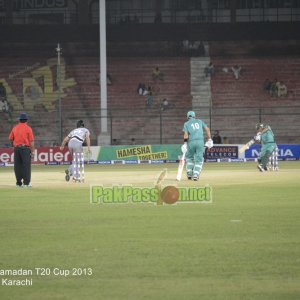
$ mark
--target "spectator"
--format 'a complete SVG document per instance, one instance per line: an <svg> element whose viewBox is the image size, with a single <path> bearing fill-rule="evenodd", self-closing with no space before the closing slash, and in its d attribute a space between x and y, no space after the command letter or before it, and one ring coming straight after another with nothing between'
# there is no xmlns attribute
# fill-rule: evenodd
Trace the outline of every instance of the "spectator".
<svg viewBox="0 0 300 300"><path fill-rule="evenodd" d="M214 144L222 144L222 139L220 135L219 136L219 132L220 131L216 130L215 129L214 134L212 138Z"/></svg>
<svg viewBox="0 0 300 300"><path fill-rule="evenodd" d="M205 77L206 77L210 76L208 75L213 76L215 72L215 68L212 62L210 62L204 69Z"/></svg>
<svg viewBox="0 0 300 300"><path fill-rule="evenodd" d="M151 107L153 103L153 92L151 88L148 92L147 96L146 105L147 107Z"/></svg>
<svg viewBox="0 0 300 300"><path fill-rule="evenodd" d="M146 87L144 83L139 83L137 90L138 94L140 95L144 95L144 91L146 90Z"/></svg>
<svg viewBox="0 0 300 300"><path fill-rule="evenodd" d="M286 97L288 92L287 93L287 88L285 84L283 82L279 82L279 84L277 86L278 92L277 90L278 94L278 97Z"/></svg>
<svg viewBox="0 0 300 300"><path fill-rule="evenodd" d="M278 81L276 77L271 83L270 88L270 93L271 97L278 96L278 83L277 85Z"/></svg>
<svg viewBox="0 0 300 300"><path fill-rule="evenodd" d="M110 74L108 72L107 75L107 85L111 85L112 83L112 78Z"/></svg>
<svg viewBox="0 0 300 300"><path fill-rule="evenodd" d="M7 96L6 89L2 82L0 82L0 100L8 99L6 98Z"/></svg>
<svg viewBox="0 0 300 300"><path fill-rule="evenodd" d="M263 88L265 90L269 92L270 93L272 82L267 78L264 83Z"/></svg>
<svg viewBox="0 0 300 300"><path fill-rule="evenodd" d="M192 50L197 50L198 47L197 42L193 41L190 41L189 44L189 49L192 53L194 51Z"/></svg>
<svg viewBox="0 0 300 300"><path fill-rule="evenodd" d="M131 144L134 145L136 145L135 138L132 138L131 140Z"/></svg>
<svg viewBox="0 0 300 300"><path fill-rule="evenodd" d="M209 57L209 45L206 41L205 43L203 43L204 52L204 56Z"/></svg>
<svg viewBox="0 0 300 300"><path fill-rule="evenodd" d="M0 99L0 112L9 112L9 107L8 103L6 99Z"/></svg>
<svg viewBox="0 0 300 300"><path fill-rule="evenodd" d="M235 66L231 68L232 71L236 80L238 80L240 77L240 73L242 68L240 67L242 66L235 65Z"/></svg>
<svg viewBox="0 0 300 300"><path fill-rule="evenodd" d="M223 67L225 68L222 68L222 71L227 74L229 73L229 71L227 67Z"/></svg>
<svg viewBox="0 0 300 300"><path fill-rule="evenodd" d="M189 48L189 41L187 40L183 40L182 44L183 50L184 52L188 52Z"/></svg>
<svg viewBox="0 0 300 300"><path fill-rule="evenodd" d="M149 86L145 88L143 94L145 96L149 94L150 93L154 94L153 93L154 91L152 86L148 85Z"/></svg>
<svg viewBox="0 0 300 300"><path fill-rule="evenodd" d="M223 144L230 144L229 139L227 137L223 137Z"/></svg>
<svg viewBox="0 0 300 300"><path fill-rule="evenodd" d="M154 81L158 79L162 81L164 80L164 74L160 71L159 67L156 67L154 70L153 68L152 77Z"/></svg>
<svg viewBox="0 0 300 300"><path fill-rule="evenodd" d="M204 53L204 46L203 42L199 41L195 41L183 40L182 42L182 46L183 52L187 52L190 55L203 55Z"/></svg>
<svg viewBox="0 0 300 300"><path fill-rule="evenodd" d="M112 83L112 78L110 74L108 73L107 72L106 81L107 85L111 85ZM97 82L100 84L101 84L100 79L101 81L101 74L99 74L96 78Z"/></svg>
<svg viewBox="0 0 300 300"><path fill-rule="evenodd" d="M201 40L198 45L197 52L198 55L200 56L204 56L205 54L205 47L203 42Z"/></svg>
<svg viewBox="0 0 300 300"><path fill-rule="evenodd" d="M167 99L165 97L161 102L161 110L164 111L169 108L169 103Z"/></svg>

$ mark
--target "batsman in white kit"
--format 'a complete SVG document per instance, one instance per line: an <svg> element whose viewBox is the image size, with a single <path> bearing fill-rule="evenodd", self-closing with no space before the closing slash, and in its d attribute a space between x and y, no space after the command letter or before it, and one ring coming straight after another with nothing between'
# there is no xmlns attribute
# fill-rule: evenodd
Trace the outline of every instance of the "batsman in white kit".
<svg viewBox="0 0 300 300"><path fill-rule="evenodd" d="M62 151L66 144L68 144L68 148L72 156L72 163L69 169L65 170L65 177L66 181L70 181L70 176L72 176L74 182L84 182L84 162L83 143L86 142L88 148L88 152L91 153L90 146L90 133L88 129L84 127L84 123L81 119L77 123L77 128L71 131L64 139L60 148Z"/></svg>

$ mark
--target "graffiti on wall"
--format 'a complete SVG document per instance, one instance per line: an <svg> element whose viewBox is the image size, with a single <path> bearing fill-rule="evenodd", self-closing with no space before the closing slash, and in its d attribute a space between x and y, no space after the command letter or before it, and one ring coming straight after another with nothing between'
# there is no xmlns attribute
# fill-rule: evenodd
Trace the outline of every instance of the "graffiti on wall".
<svg viewBox="0 0 300 300"><path fill-rule="evenodd" d="M15 111L25 110L30 111L34 110L36 106L42 106L45 110L50 112L55 110L55 102L60 98L62 101L67 95L65 89L75 86L76 82L74 78L67 78L65 60L61 57L60 72L58 72L57 63L57 58L52 58L47 60L46 65L35 64L33 68L28 68L23 72L19 71L12 75L10 73L9 79L13 80L22 75L21 81L22 86L21 97L14 93L12 88L5 78L0 79L6 90L7 98L8 101ZM30 76L23 75L25 73L32 75ZM60 81L56 80L59 76ZM59 81L60 83L60 89L59 86Z"/></svg>

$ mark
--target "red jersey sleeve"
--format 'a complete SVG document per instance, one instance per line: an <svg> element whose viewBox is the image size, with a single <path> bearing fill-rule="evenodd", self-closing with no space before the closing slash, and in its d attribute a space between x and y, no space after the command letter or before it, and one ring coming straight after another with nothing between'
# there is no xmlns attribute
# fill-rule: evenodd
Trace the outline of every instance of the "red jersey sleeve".
<svg viewBox="0 0 300 300"><path fill-rule="evenodd" d="M9 135L9 140L12 141L14 140L14 130L13 128Z"/></svg>

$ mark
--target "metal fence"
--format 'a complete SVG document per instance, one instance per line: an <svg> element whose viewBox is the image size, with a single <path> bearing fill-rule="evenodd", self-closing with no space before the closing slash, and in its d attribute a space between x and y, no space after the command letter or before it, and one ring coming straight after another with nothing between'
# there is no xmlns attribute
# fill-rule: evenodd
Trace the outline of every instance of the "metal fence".
<svg viewBox="0 0 300 300"><path fill-rule="evenodd" d="M225 137L228 143L243 143L255 134L255 127L256 123L266 123L271 126L279 143L300 143L300 137L299 133L300 123L300 106L286 107L275 107L222 107L218 108L202 107L194 107L197 117L201 119L211 128L212 133L217 129L223 138ZM183 132L182 131L183 125L186 120L186 113L188 109L184 109L167 108L165 111L158 108L147 108L143 109L119 110L109 110L107 115L108 133L111 144L167 144L182 143ZM86 125L91 130L91 138L94 145L98 144L98 137L101 132L101 120L100 113L97 109L84 111L76 109L63 111L61 122L59 111L47 112L28 112L30 118L29 122L33 127L35 132L37 145L46 146L51 146L60 144L60 134L66 135L71 130L75 127L78 119L83 119ZM7 136L13 125L17 123L17 119L19 112L14 112L10 121L7 113L1 112L0 117L1 123L3 124L1 134L1 146L8 145ZM99 142L101 145L101 138Z"/></svg>
<svg viewBox="0 0 300 300"><path fill-rule="evenodd" d="M272 127L280 143L300 143L300 137L298 130L300 123L300 106L290 107L222 107L218 108L202 107L195 107L192 109L196 112L196 116L204 121L211 129L212 133L216 130L220 131L221 136L226 138L229 143L244 143L245 139L251 138L256 133L255 126L258 123L267 123ZM183 125L186 120L186 115L187 111L182 109L171 109L164 111L159 110L137 111L131 110L130 113L123 111L121 115L119 112L110 112L110 132L112 141L122 144L128 144L132 143L132 138L138 144L151 143L162 144L181 143L183 138Z"/></svg>
<svg viewBox="0 0 300 300"><path fill-rule="evenodd" d="M212 133L217 129L222 137L227 139L227 143L243 143L255 134L255 127L256 123L267 123L272 127L278 143L300 143L300 137L299 133L300 123L300 106L274 107L221 107L217 108L203 107L193 107L197 117L203 120L211 129ZM110 137L110 143L126 145L135 144L167 144L182 143L183 137L183 125L186 120L186 114L189 108L177 109L171 107L164 110L157 108L151 108L120 110L109 110L107 113L108 134ZM70 132L76 125L77 120L83 119L86 125L91 131L91 138L93 145L101 144L102 140L97 138L101 132L101 122L100 111L96 108L92 110L67 109L62 111L62 121L60 126L60 119L58 111L48 112L28 112L30 117L29 124L31 124L35 132L37 145L46 146L51 146L60 144L60 133L62 132L64 136ZM0 115L1 122L6 125L2 127L1 138L1 142L2 146L8 143L7 138L9 132L12 126L16 123L19 112L14 112L12 118L12 122L8 123L8 117L3 111Z"/></svg>

